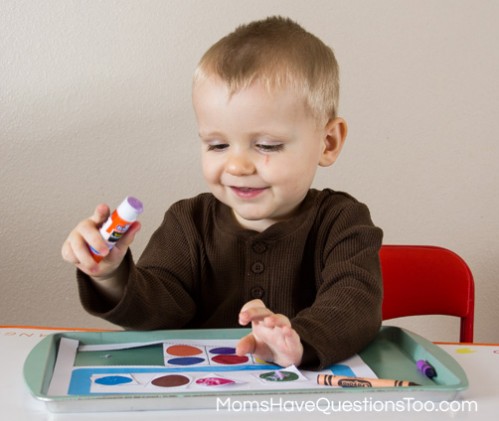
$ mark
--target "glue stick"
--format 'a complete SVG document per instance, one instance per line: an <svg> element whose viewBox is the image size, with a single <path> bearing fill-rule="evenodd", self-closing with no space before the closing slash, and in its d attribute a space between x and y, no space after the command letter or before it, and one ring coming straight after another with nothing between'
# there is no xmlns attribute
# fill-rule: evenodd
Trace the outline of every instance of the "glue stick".
<svg viewBox="0 0 499 421"><path fill-rule="evenodd" d="M114 211L100 229L100 233L105 241L110 251L114 247L115 243L126 233L132 223L137 220L138 216L143 212L143 205L141 201L131 196L127 196L121 204ZM100 262L103 258L98 251L91 247L89 247L95 261Z"/></svg>

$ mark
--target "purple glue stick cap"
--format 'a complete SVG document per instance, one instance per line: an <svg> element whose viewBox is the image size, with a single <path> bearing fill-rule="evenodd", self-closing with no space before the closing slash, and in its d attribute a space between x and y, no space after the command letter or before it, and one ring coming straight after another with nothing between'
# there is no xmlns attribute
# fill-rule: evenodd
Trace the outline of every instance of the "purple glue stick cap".
<svg viewBox="0 0 499 421"><path fill-rule="evenodd" d="M141 201L131 196L127 196L119 206L117 209L117 211L121 218L123 218L125 221L132 222L136 220L139 214L143 212L143 205Z"/></svg>
<svg viewBox="0 0 499 421"><path fill-rule="evenodd" d="M126 199L129 205L135 210L137 214L139 214L143 212L143 206L142 202L138 199L132 196L128 196Z"/></svg>

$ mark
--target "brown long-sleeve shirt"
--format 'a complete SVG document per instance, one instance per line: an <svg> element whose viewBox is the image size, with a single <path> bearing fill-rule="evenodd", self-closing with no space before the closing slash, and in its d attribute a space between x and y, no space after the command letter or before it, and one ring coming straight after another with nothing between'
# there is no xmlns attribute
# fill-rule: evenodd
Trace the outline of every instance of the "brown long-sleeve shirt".
<svg viewBox="0 0 499 421"><path fill-rule="evenodd" d="M123 327L134 329L216 328L238 327L238 314L243 304L258 297L273 311L289 317L304 346L303 366L320 368L346 358L359 351L372 340L378 331L381 321L382 284L378 254L383 232L373 225L367 207L348 195L327 189L322 191L310 190L294 218L277 223L260 233L241 228L229 208L209 193L175 203L166 213L162 224L153 235L136 265L128 252L125 262L129 269L129 276L124 296L116 306L107 303L84 274L78 273L79 288L82 304L91 313Z"/></svg>

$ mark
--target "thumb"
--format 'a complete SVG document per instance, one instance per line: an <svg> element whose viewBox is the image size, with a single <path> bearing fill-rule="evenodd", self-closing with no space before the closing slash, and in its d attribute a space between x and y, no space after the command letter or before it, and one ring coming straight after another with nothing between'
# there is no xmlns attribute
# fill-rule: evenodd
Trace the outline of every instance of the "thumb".
<svg viewBox="0 0 499 421"><path fill-rule="evenodd" d="M116 248L121 251L126 251L126 250L131 244L134 240L135 236L140 229L141 229L141 225L140 222L136 221L131 224L131 225L127 231L120 239L116 244L115 247Z"/></svg>

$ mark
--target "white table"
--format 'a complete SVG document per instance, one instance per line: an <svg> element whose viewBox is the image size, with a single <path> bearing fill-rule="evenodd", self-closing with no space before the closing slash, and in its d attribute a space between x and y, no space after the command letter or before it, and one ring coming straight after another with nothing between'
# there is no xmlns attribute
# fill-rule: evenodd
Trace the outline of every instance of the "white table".
<svg viewBox="0 0 499 421"><path fill-rule="evenodd" d="M499 413L499 344L438 344L460 363L467 374L470 386L466 391L462 392L458 400L450 402L423 402L411 400L410 395L397 403L397 407L393 410L393 402L376 401L336 403L346 406L319 410L310 412L304 408L300 411L289 403L281 401L282 406L275 406L272 412L241 411L235 404L233 409L215 410L154 411L136 412L64 414L56 414L48 411L44 403L32 397L24 382L22 372L24 362L31 349L46 335L63 329L57 329L30 327L0 327L0 358L3 373L0 383L0 411L3 419L11 421L64 420L72 421L83 420L117 420L122 421L140 418L141 421L170 419L203 421L214 420L219 421L239 419L246 420L277 420L320 419L392 420L465 419L496 420ZM279 402L277 397L274 402Z"/></svg>

